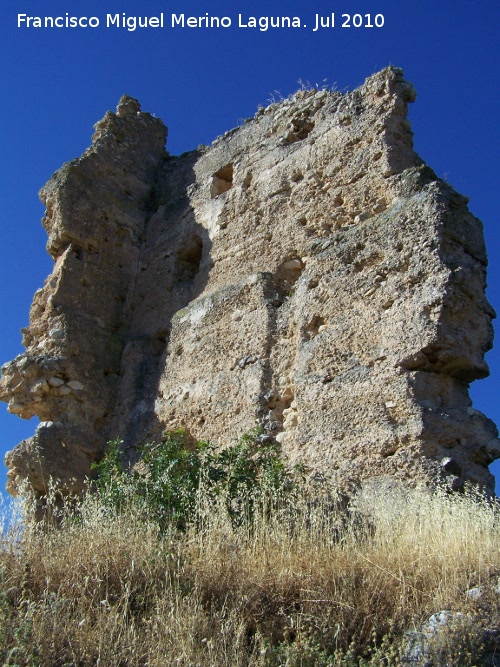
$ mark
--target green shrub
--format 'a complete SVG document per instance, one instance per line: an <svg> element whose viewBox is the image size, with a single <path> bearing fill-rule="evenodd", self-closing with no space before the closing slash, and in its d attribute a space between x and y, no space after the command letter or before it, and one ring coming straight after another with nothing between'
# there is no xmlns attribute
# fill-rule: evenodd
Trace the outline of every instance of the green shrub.
<svg viewBox="0 0 500 667"><path fill-rule="evenodd" d="M187 525L200 519L197 505L201 496L205 502L223 503L233 524L240 525L253 517L257 506L261 507L266 503L276 506L294 486L293 474L287 470L281 458L279 447L276 443L262 444L259 440L260 431L256 430L243 436L236 445L220 450L208 442L189 443L186 433L180 430L167 433L160 442L142 446L140 460L131 471L125 471L120 458L120 440L110 441L107 455L92 467L98 474L95 483L104 506L113 511L123 511L132 503L137 511L149 521L155 522L163 529L170 525L184 531Z"/></svg>

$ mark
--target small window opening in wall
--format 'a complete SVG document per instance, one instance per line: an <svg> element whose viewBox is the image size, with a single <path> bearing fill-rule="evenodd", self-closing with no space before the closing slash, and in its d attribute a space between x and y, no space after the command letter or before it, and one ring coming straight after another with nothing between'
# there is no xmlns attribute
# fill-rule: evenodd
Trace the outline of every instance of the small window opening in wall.
<svg viewBox="0 0 500 667"><path fill-rule="evenodd" d="M198 236L194 236L184 247L180 249L177 255L175 268L176 272L177 282L183 282L193 280L197 274L200 268L203 252L203 244L201 238Z"/></svg>
<svg viewBox="0 0 500 667"><path fill-rule="evenodd" d="M83 249L72 244L72 253L75 258L80 261L84 261L85 259L85 253Z"/></svg>
<svg viewBox="0 0 500 667"><path fill-rule="evenodd" d="M211 197L212 199L229 190L233 184L233 164L230 163L217 171L213 176L211 191Z"/></svg>

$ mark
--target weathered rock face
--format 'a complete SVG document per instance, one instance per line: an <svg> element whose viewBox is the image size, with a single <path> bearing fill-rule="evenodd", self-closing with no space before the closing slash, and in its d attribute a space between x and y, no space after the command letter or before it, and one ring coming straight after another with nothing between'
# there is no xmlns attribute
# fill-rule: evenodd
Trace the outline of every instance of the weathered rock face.
<svg viewBox="0 0 500 667"><path fill-rule="evenodd" d="M482 356L491 347L493 311L484 295L486 258L480 222L468 212L466 200L437 178L414 152L406 106L416 95L399 70L390 68L371 77L355 92L302 91L290 99L259 111L254 118L215 141L212 146L173 158L164 149L166 130L161 121L141 111L136 100L126 97L97 124L92 146L81 158L63 166L40 192L47 209L44 221L55 266L44 287L36 293L24 339L27 352L3 367L0 394L14 414L42 419L35 435L7 455L11 493L23 477L41 494L50 475L67 491L77 491L109 439L121 436L132 458L135 445L165 429L184 427L194 436L226 445L259 424L282 444L288 457L336 478L345 489L360 480L384 478L431 481L445 476L453 489L468 480L493 491L493 478L486 468L500 453L495 425L470 405L468 383L489 373Z"/></svg>

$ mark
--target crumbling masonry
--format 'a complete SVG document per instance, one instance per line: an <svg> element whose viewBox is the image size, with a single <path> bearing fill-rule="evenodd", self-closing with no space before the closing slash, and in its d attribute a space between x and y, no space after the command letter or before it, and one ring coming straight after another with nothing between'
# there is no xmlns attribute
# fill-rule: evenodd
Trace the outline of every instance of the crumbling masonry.
<svg viewBox="0 0 500 667"><path fill-rule="evenodd" d="M41 495L50 476L67 492L77 492L109 440L120 436L131 459L136 445L167 430L182 427L192 435L226 446L257 425L281 443L288 458L335 478L346 489L361 480L395 478L411 482L444 479L453 490L470 481L492 491L495 483L487 467L500 453L495 425L471 406L467 384L488 374L483 354L491 347L493 310L485 298L486 257L481 224L468 210L466 199L436 177L413 150L407 107L416 95L397 68L386 68L351 93L305 90L266 109L206 147L175 157L165 152L166 129L161 120L141 111L137 101L127 96L96 125L92 145L80 158L64 165L42 189L49 252L55 261L53 272L34 296L29 327L23 330L26 352L3 366L0 395L15 415L41 418L35 434L7 455L11 493L23 478Z"/></svg>

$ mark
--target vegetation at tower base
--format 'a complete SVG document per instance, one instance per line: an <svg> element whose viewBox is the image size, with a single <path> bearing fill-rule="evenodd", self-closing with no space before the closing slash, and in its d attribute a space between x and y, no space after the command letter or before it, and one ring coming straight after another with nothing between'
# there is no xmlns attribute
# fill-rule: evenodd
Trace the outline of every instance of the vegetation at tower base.
<svg viewBox="0 0 500 667"><path fill-rule="evenodd" d="M25 479L40 498L47 494L46 481L52 477L63 495L81 493L93 463L100 461L109 440L118 437L128 458L133 461L142 442L158 441L163 432L184 429L196 442L204 438L224 449L258 424L268 437L277 441L290 464L303 464L332 479L341 492L350 493L362 481L381 484L393 479L408 485L445 483L456 491L471 483L493 494L494 480L487 467L500 453L495 424L471 406L468 383L488 375L484 354L491 347L493 311L485 296L486 258L481 223L468 211L467 200L438 178L414 151L407 111L416 93L398 68L390 67L370 77L352 93L308 89L256 113L255 117L206 146L177 157L165 151L166 128L160 119L142 111L138 101L126 96L96 125L91 147L79 158L63 166L40 191L47 210L43 221L55 267L42 288L36 292L23 340L26 352L2 367L0 397L15 416L41 419L35 434L8 453L9 490L15 494Z"/></svg>
<svg viewBox="0 0 500 667"><path fill-rule="evenodd" d="M393 487L362 489L347 502L326 480L310 479L301 471L287 471L276 450L248 436L224 453L186 441L184 434L174 433L146 448L134 474L126 474L120 464L115 442L99 465L95 492L86 494L75 504L60 505L57 490L46 498L45 522L35 521L29 493L24 497L24 523L12 523L3 535L0 553L0 663L6 667L89 667L100 663L109 667L163 667L170 664L197 667L425 667L496 667L500 653L500 521L498 504L469 490L463 494Z"/></svg>
<svg viewBox="0 0 500 667"><path fill-rule="evenodd" d="M121 463L120 441L112 441L104 458L92 466L97 474L95 482L102 506L120 512L124 507L131 510L130 503L134 506L136 516L141 516L147 521L153 521L163 529L171 524L180 530L185 530L190 523L199 517L195 510L200 494L207 503L216 506L218 502L223 502L230 518L236 526L252 520L255 511L262 511L262 502L268 507L268 511L275 511L280 503L289 502L294 485L294 475L287 470L280 456L279 446L272 442L262 444L260 430L256 429L253 433L244 435L235 446L219 450L207 442L190 443L186 433L182 431L167 433L159 443L147 444L142 447L140 460L132 471L127 471Z"/></svg>
<svg viewBox="0 0 500 667"><path fill-rule="evenodd" d="M468 210L466 201L433 173L414 152L406 108L416 95L397 68L376 73L352 93L308 89L267 108L207 147L176 157L165 152L166 127L127 96L97 124L91 147L78 159L63 166L41 191L54 270L35 297L24 334L25 353L2 367L0 395L14 415L41 418L36 434L8 453L9 487L24 508L23 520L3 533L0 554L0 664L41 666L360 667L373 666L498 667L500 559L499 511L488 466L500 453L495 425L471 406L467 385L489 373L483 357L491 345L493 312L485 297L486 256L480 223Z"/></svg>

